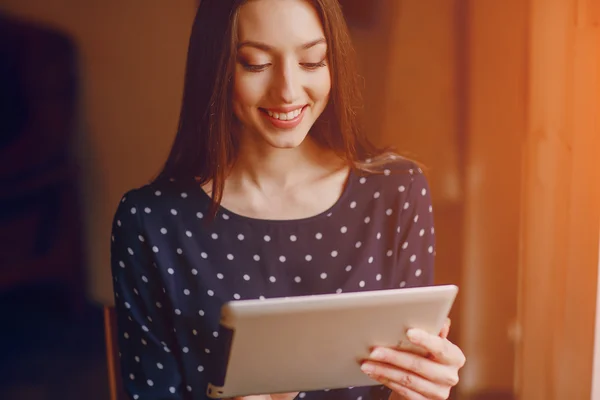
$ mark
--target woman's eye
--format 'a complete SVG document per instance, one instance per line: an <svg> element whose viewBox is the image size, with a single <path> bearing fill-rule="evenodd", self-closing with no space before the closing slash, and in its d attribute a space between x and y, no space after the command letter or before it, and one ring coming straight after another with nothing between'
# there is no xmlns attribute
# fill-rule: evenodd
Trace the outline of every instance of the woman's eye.
<svg viewBox="0 0 600 400"><path fill-rule="evenodd" d="M310 70L314 70L326 66L325 61L320 61L322 62L314 63L306 63L300 64L305 68Z"/></svg>
<svg viewBox="0 0 600 400"><path fill-rule="evenodd" d="M253 64L245 62L240 62L244 69L250 72L261 72L267 68L271 65L270 63L262 64ZM322 67L326 66L325 60L317 63L301 63L300 65L304 68L308 70L315 70Z"/></svg>
<svg viewBox="0 0 600 400"><path fill-rule="evenodd" d="M251 72L260 72L267 68L270 64L252 64L243 62L241 63L244 69Z"/></svg>

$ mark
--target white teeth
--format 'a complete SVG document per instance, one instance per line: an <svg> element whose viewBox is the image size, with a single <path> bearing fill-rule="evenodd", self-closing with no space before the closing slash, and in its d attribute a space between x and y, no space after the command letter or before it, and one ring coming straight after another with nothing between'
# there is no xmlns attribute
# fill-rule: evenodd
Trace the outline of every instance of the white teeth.
<svg viewBox="0 0 600 400"><path fill-rule="evenodd" d="M276 119L278 119L284 121L290 120L295 118L299 116L302 110L302 108L300 108L293 111L286 113L279 113L266 110L268 115Z"/></svg>

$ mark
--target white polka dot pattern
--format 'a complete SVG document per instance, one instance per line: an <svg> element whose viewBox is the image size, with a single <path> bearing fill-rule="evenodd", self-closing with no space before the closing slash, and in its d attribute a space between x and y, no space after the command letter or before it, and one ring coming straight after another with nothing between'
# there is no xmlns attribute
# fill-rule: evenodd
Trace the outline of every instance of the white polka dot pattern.
<svg viewBox="0 0 600 400"><path fill-rule="evenodd" d="M401 159L377 173L358 176L352 172L347 186L337 204L321 214L298 221L270 221L247 218L223 209L211 225L206 224L209 213L209 197L190 179L160 180L126 193L116 210L111 235L111 264L114 282L123 382L130 397L143 400L164 399L204 399L209 376L220 373L216 366L223 365L226 336L219 329L219 311L224 301L332 293L341 293L432 285L435 244L430 192L426 178L414 164ZM386 399L390 391L382 386L302 393L299 397L309 399L330 398L354 400Z"/></svg>

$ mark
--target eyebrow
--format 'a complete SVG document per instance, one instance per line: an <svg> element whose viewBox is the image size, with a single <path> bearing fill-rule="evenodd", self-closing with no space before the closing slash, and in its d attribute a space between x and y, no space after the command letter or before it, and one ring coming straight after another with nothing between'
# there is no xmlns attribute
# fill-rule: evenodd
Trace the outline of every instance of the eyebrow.
<svg viewBox="0 0 600 400"><path fill-rule="evenodd" d="M272 51L274 48L264 43L253 41L242 41L237 47L238 50L243 47L252 47L268 52ZM321 38L305 43L297 48L301 50L306 50L311 48L319 44L326 43L325 38Z"/></svg>

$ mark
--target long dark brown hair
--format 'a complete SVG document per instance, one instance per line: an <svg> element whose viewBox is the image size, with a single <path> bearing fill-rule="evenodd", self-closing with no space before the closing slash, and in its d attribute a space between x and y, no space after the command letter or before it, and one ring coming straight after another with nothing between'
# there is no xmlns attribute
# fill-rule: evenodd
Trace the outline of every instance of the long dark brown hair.
<svg viewBox="0 0 600 400"><path fill-rule="evenodd" d="M202 0L196 13L189 44L183 98L178 129L171 151L158 178L197 177L199 185L212 182L212 214L216 212L222 198L224 183L228 169L236 158L237 150L233 127L234 117L231 100L232 86L237 47L237 18L239 8L248 0ZM332 85L330 99L324 111L315 123L309 134L323 146L329 148L356 170L364 170L374 166L369 160L385 153L370 142L359 127L359 112L362 108L361 90L355 60L355 55L349 32L338 0L307 0L313 4L319 15L326 37Z"/></svg>

